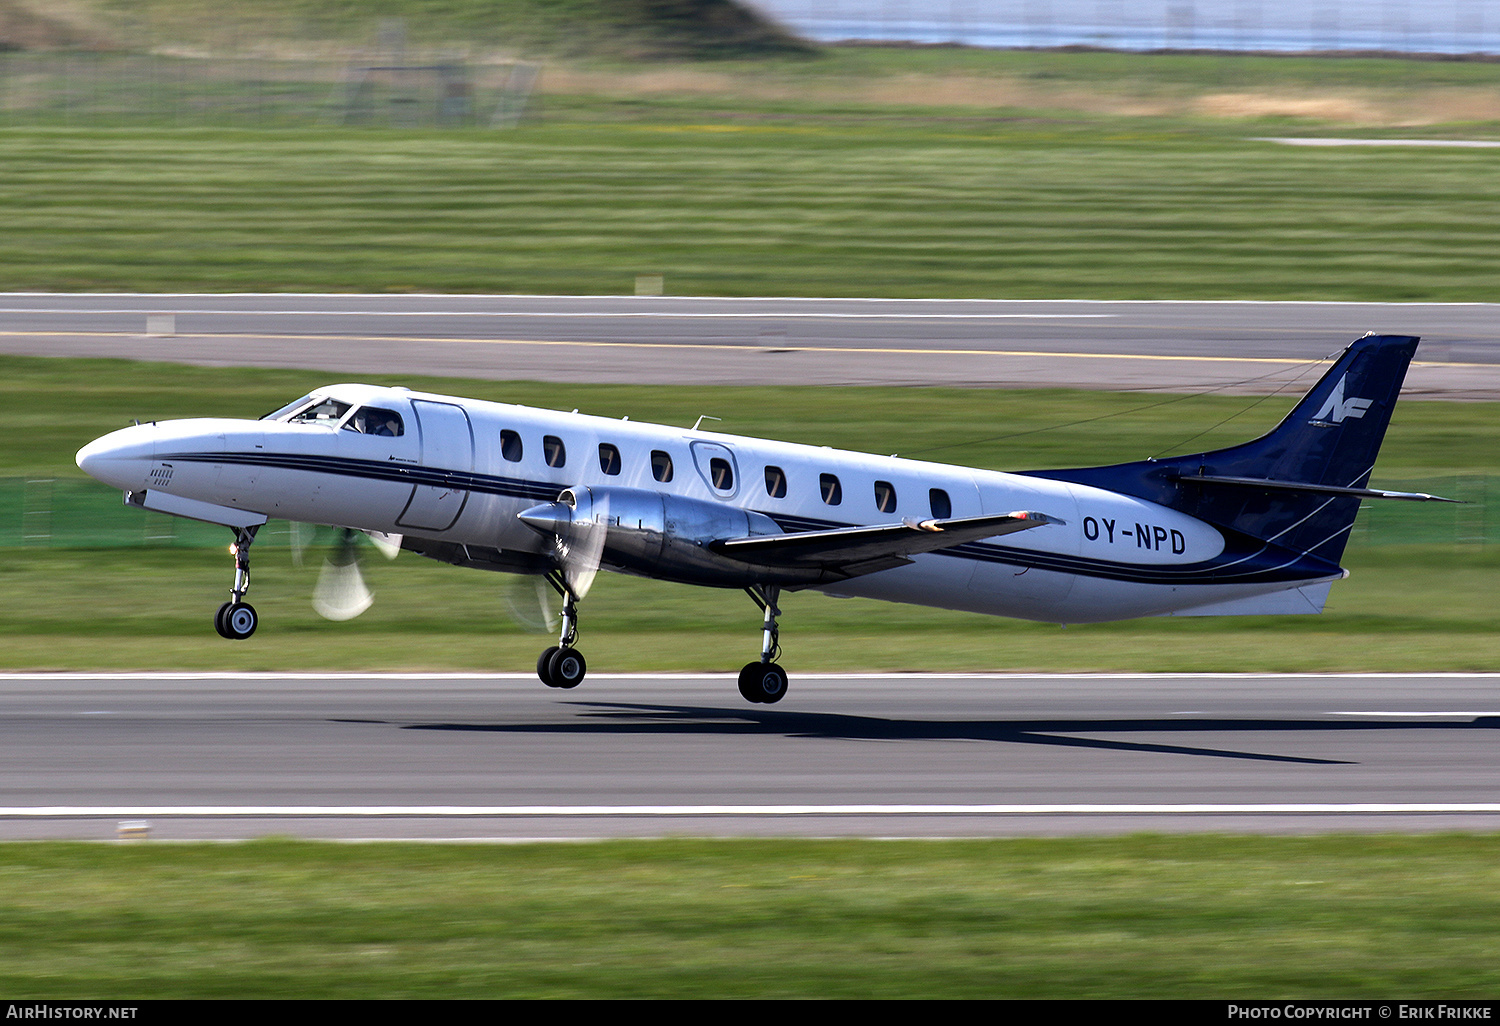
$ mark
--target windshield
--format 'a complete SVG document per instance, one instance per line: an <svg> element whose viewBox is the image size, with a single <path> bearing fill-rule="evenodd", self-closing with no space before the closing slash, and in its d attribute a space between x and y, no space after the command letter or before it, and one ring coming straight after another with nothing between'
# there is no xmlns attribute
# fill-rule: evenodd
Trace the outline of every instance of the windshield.
<svg viewBox="0 0 1500 1026"><path fill-rule="evenodd" d="M288 423L310 423L335 424L350 410L351 404L331 398L327 398L289 418Z"/></svg>
<svg viewBox="0 0 1500 1026"><path fill-rule="evenodd" d="M264 420L277 420L285 418L287 415L299 409L311 401L313 397L312 395L307 395L274 411L266 414L259 419Z"/></svg>

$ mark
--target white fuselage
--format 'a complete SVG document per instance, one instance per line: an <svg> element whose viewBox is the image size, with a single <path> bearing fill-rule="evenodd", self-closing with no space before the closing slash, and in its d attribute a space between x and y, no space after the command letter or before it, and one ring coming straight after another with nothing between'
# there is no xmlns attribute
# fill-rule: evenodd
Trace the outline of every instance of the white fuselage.
<svg viewBox="0 0 1500 1026"><path fill-rule="evenodd" d="M80 452L79 463L93 476L128 491L149 490L269 517L521 552L543 553L548 542L516 517L570 487L644 489L765 514L786 531L970 517L1033 509L1061 521L1005 537L914 556L910 564L818 587L826 592L1054 622L1088 622L1176 612L1316 612L1332 578L1287 580L1237 571L1221 530L1173 509L1107 490L1047 479L747 437L363 385L341 385L315 393L348 403L351 414L341 421L202 419L140 425L105 436ZM399 436L350 430L354 409L398 413L403 427Z"/></svg>

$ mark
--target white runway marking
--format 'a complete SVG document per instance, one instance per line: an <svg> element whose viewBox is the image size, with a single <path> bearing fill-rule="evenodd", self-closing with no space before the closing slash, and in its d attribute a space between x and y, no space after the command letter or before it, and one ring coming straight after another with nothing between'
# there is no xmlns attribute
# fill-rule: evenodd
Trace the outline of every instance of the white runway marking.
<svg viewBox="0 0 1500 1026"><path fill-rule="evenodd" d="M1328 715L1363 717L1398 718L1467 718L1500 717L1500 711L1476 711L1454 710L1447 711L1383 710L1373 710L1369 711L1334 711Z"/></svg>
<svg viewBox="0 0 1500 1026"><path fill-rule="evenodd" d="M850 672L798 673L797 680L808 681L895 680L902 681L946 680L1288 680L1311 679L1468 679L1500 681L1500 671L1371 672L1155 673L1094 672ZM345 672L249 671L0 671L0 680L62 681L67 680L306 680L326 682L330 680L385 680L394 681L457 680L537 680L533 672L390 672L356 671ZM590 681L618 680L689 681L734 679L736 673L670 673L640 672L590 674Z"/></svg>
<svg viewBox="0 0 1500 1026"><path fill-rule="evenodd" d="M1375 146L1478 148L1500 148L1500 141L1490 140L1401 139L1357 138L1336 138L1330 137L1314 138L1292 137L1257 137L1252 141L1263 141L1286 145L1318 147Z"/></svg>
<svg viewBox="0 0 1500 1026"><path fill-rule="evenodd" d="M578 312L509 310L505 311L478 310L468 311L437 310L396 311L382 310L250 310L192 308L170 311L180 315L251 316L407 317L411 318L474 317L598 319L631 318L675 319L798 319L898 320L1101 319L1118 317L1110 313L1059 313L1055 312L983 313L794 312L772 313L754 311L733 313L678 311L582 311ZM141 308L76 308L0 307L0 314L125 315L137 316L149 312Z"/></svg>
<svg viewBox="0 0 1500 1026"><path fill-rule="evenodd" d="M0 807L0 818L109 818L176 817L241 818L254 817L355 818L680 817L797 816L954 816L1099 815L1376 814L1500 814L1500 803L1220 803L1166 804L886 804L658 805L499 806L68 806Z"/></svg>

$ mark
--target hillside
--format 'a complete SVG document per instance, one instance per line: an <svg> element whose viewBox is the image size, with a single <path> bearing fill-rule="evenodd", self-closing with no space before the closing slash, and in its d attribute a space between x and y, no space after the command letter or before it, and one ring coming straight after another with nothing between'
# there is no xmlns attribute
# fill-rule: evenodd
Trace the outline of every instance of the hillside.
<svg viewBox="0 0 1500 1026"><path fill-rule="evenodd" d="M406 40L416 45L491 49L535 55L706 58L811 52L811 47L754 11L732 0L258 0L253 5L235 6L209 0L0 0L0 50L75 48L130 50L167 48L229 53L290 46L370 46L379 39L385 19L403 19Z"/></svg>

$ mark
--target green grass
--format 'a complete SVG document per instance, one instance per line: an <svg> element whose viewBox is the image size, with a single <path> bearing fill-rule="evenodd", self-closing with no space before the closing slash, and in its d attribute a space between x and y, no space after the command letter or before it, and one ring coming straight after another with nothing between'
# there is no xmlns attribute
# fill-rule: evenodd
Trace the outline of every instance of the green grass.
<svg viewBox="0 0 1500 1026"><path fill-rule="evenodd" d="M279 522L256 543L254 601L264 620L261 632L245 644L227 645L210 631L210 613L225 599L231 574L227 532L183 527L200 547L98 548L94 545L140 544L151 525L103 485L68 501L79 526L53 525L75 548L0 548L0 666L11 668L210 668L268 670L308 667L529 671L544 640L513 625L507 596L521 579L447 567L406 554L393 564L373 557L364 565L377 605L357 621L335 625L317 618L308 605L322 552L295 567ZM1335 587L1328 611L1321 617L1158 619L1069 628L803 593L784 598L787 662L801 670L1484 670L1500 663L1500 548L1457 544L1486 507L1384 505L1357 529L1346 562L1355 576ZM1168 451L1201 428L1248 409L1194 444L1227 444L1251 437L1275 421L1290 401L1206 396L1142 410L1164 398L1066 391L1008 392L943 389L723 389L714 392L733 432L843 447L907 452L981 438L931 456L996 469L1096 464ZM151 419L223 413L255 416L329 379L319 372L177 367L123 362L0 358L0 432L29 441L0 453L0 476L82 478L71 458L81 444L136 417ZM587 599L583 620L588 657L596 670L726 670L755 651L758 615L743 594L604 575ZM1376 474L1376 483L1498 473L1500 404L1409 402L1400 405ZM401 379L415 388L685 425L702 412L702 395L695 389L426 379ZM20 502L0 488L1 537L19 538Z"/></svg>
<svg viewBox="0 0 1500 1026"><path fill-rule="evenodd" d="M198 846L4 845L0 852L0 987L17 1000L101 993L112 998L874 997L1193 998L1488 998L1500 987L1497 841L1494 837L1172 838L1143 836L1123 839L946 842L676 841L557 845L331 845L280 841Z"/></svg>
<svg viewBox="0 0 1500 1026"><path fill-rule="evenodd" d="M413 291L619 294L632 291L636 274L662 274L671 294L1488 301L1500 270L1500 152L1483 150L1324 150L1275 146L1179 125L1069 124L1035 126L792 119L766 122L551 122L506 133L13 128L0 130L0 290Z"/></svg>
<svg viewBox="0 0 1500 1026"><path fill-rule="evenodd" d="M227 596L233 563L223 550L0 550L0 669L179 669L268 671L319 668L383 671L457 670L531 673L546 637L523 632L511 619L508 597L524 580L447 567L406 555L391 565L371 555L363 567L376 604L356 621L330 624L309 608L321 550L297 569L285 549L257 549L252 600L262 617L261 630L248 642L228 644L213 633L210 615ZM1354 577L1335 586L1327 611L1320 616L1155 619L1066 627L808 593L783 597L783 663L798 671L1107 671L1138 672L1487 671L1500 664L1500 552L1457 546L1355 551L1345 559ZM582 606L583 644L594 672L731 671L758 652L760 615L743 594L605 575Z"/></svg>

